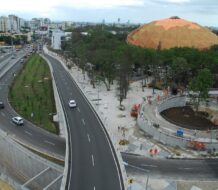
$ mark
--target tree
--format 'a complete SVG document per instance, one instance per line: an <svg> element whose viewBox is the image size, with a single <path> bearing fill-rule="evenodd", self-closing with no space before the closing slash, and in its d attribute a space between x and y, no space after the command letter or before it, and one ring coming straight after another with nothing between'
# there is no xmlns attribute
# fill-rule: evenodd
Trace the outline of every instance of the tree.
<svg viewBox="0 0 218 190"><path fill-rule="evenodd" d="M172 64L170 68L171 68L171 72L170 74L174 82L177 84L187 85L188 82L190 69L188 64L185 58L181 57L176 57L172 59L174 60L173 61Z"/></svg>
<svg viewBox="0 0 218 190"><path fill-rule="evenodd" d="M195 92L193 93L197 94L192 97L196 111L198 111L198 110L200 103L201 102L206 101L209 95L208 94L210 88L212 87L213 83L213 77L211 73L207 68L200 70L197 76L192 79L189 84L189 90Z"/></svg>

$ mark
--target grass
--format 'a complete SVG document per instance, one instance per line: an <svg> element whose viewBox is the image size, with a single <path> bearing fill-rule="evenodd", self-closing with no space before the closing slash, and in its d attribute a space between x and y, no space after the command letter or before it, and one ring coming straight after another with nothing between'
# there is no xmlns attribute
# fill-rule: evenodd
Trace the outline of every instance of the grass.
<svg viewBox="0 0 218 190"><path fill-rule="evenodd" d="M54 98L52 84L51 76L49 68L45 60L36 54L32 54L26 63L24 67L16 77L10 89L9 94L9 100L11 104L18 114L30 121L36 125L48 131L53 133L58 134L59 132L58 128L52 120L52 116L48 113L56 113L55 103Z"/></svg>

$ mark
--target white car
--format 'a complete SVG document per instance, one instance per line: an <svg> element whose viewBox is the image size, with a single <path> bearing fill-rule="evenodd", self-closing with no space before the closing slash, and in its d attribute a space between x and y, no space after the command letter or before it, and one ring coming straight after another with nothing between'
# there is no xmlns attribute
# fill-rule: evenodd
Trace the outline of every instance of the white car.
<svg viewBox="0 0 218 190"><path fill-rule="evenodd" d="M12 122L16 124L17 125L23 125L24 123L23 119L21 117L17 116L12 118Z"/></svg>
<svg viewBox="0 0 218 190"><path fill-rule="evenodd" d="M75 108L77 106L75 100L70 100L69 103L69 107L71 108Z"/></svg>

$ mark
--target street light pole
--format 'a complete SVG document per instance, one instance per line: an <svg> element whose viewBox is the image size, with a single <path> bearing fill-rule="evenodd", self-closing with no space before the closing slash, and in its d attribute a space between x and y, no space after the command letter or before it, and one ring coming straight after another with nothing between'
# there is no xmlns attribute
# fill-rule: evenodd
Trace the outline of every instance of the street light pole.
<svg viewBox="0 0 218 190"><path fill-rule="evenodd" d="M146 183L145 190L147 190L148 186L149 176L149 170L148 170L135 166L123 161L124 166L128 166L139 170L145 172L147 176L146 177Z"/></svg>

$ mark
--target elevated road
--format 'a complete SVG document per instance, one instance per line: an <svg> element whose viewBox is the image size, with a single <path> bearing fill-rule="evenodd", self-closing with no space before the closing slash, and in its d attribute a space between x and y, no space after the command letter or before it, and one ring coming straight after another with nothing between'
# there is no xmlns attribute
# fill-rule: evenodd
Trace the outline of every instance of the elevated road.
<svg viewBox="0 0 218 190"><path fill-rule="evenodd" d="M83 190L89 189L96 190L124 190L124 188L116 155L109 138L97 116L87 100L82 93L70 75L57 60L49 56L46 56L52 65L54 71L54 75L57 86L64 110L68 128L70 145L70 151L69 166L70 168L68 189ZM77 103L78 107L74 109L68 107L68 102L70 99L74 99Z"/></svg>

